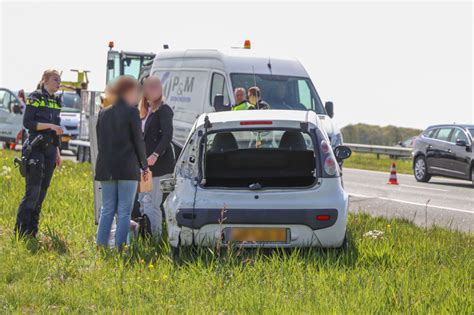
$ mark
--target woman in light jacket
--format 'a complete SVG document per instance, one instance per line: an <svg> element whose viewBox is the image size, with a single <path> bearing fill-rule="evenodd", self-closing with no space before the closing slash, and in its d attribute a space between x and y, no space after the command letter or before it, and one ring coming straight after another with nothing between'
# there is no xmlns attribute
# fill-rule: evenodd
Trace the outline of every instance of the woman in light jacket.
<svg viewBox="0 0 474 315"><path fill-rule="evenodd" d="M143 81L143 96L139 104L140 117L142 120L142 129L146 147L147 161L151 171L153 180L153 188L151 192L143 192L139 194L140 208L142 215L146 215L150 221L151 232L155 239L159 239L161 235L162 225L162 215L160 207L163 200L163 194L160 189L160 180L164 178L168 178L174 170L175 162L174 150L172 146L173 124L173 112L171 108L163 102L162 85L158 77L154 76L150 76Z"/></svg>
<svg viewBox="0 0 474 315"><path fill-rule="evenodd" d="M131 214L139 180L141 175L141 169L145 178L149 177L149 171L146 156L145 145L142 134L140 117L136 105L138 98L138 82L131 77L121 76L112 86L111 91L115 97L114 104L99 111L98 121L96 126L98 146L98 153L95 174L95 180L100 181L102 192L102 205L97 234L97 246L107 247L114 215L117 214L117 227L115 235L115 246L120 249L126 244L130 224Z"/></svg>

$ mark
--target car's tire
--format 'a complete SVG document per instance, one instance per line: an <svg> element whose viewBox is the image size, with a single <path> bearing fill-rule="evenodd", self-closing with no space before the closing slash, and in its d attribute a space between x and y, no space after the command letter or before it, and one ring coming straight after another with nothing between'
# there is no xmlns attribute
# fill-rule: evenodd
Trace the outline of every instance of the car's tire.
<svg viewBox="0 0 474 315"><path fill-rule="evenodd" d="M180 249L179 245L176 247L170 245L171 251L171 257L173 262L179 262L180 256Z"/></svg>
<svg viewBox="0 0 474 315"><path fill-rule="evenodd" d="M339 247L337 248L339 251L343 251L344 252L348 250L349 248L348 236L347 231L346 231L343 241Z"/></svg>
<svg viewBox="0 0 474 315"><path fill-rule="evenodd" d="M413 170L415 179L419 182L427 182L431 179L431 175L428 172L427 165L425 157L420 155L415 160L413 166Z"/></svg>
<svg viewBox="0 0 474 315"><path fill-rule="evenodd" d="M471 180L473 188L474 188L474 165L472 165L471 168Z"/></svg>

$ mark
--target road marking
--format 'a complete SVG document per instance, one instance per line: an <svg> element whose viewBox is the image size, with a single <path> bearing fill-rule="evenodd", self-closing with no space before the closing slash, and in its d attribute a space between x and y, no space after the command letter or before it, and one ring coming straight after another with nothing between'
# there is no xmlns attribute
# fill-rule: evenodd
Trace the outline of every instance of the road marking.
<svg viewBox="0 0 474 315"><path fill-rule="evenodd" d="M428 204L428 207L426 204L414 202L406 201L398 199L387 198L385 197L367 196L369 195L356 194L350 193L349 195L354 197L365 198L377 199L396 202L413 205L431 208L433 208L452 211L474 214L474 212L469 210L446 207Z"/></svg>
<svg viewBox="0 0 474 315"><path fill-rule="evenodd" d="M343 167L342 172L344 175L344 170L362 172L367 172L379 174L384 175L388 176L386 177L388 178L390 174L390 171L388 167L387 172L378 171L361 169L351 168ZM412 174L407 174L397 173L397 176L406 176L414 178Z"/></svg>
<svg viewBox="0 0 474 315"><path fill-rule="evenodd" d="M435 191L448 192L448 190L440 189L436 188L424 187L412 185L400 184L398 185L402 187L407 187L420 189L431 190Z"/></svg>
<svg viewBox="0 0 474 315"><path fill-rule="evenodd" d="M444 177L440 175L433 175L432 180L430 181L436 180L435 183L442 184L444 181L454 183L462 184L469 183L469 180L451 178L449 177ZM386 172L371 170L360 169L344 167L342 171L343 175L344 174L344 170L360 172L365 172L378 174L387 176L388 179L390 172L388 169L387 172ZM397 178L398 176L405 177L409 177L416 181L413 174L409 174L397 173Z"/></svg>
<svg viewBox="0 0 474 315"><path fill-rule="evenodd" d="M450 190L440 189L439 188L423 187L419 186L402 184L396 185L390 185L382 186L383 184L382 185L377 187L378 188L382 187L393 188L400 187L417 188L427 190L438 191L443 192L447 192ZM374 188L374 185L370 184L359 183L359 182L345 180L345 183L348 184L352 184L365 187Z"/></svg>

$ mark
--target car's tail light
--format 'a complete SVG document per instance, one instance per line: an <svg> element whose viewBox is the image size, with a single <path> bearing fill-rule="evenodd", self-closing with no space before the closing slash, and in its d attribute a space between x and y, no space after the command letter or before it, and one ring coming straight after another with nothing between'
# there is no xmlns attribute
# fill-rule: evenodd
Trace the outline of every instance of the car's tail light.
<svg viewBox="0 0 474 315"><path fill-rule="evenodd" d="M337 165L335 161L331 155L329 155L325 158L324 165L324 169L327 174L331 176L335 176L337 173Z"/></svg>
<svg viewBox="0 0 474 315"><path fill-rule="evenodd" d="M330 215L317 215L316 218L317 221L329 221L331 217Z"/></svg>
<svg viewBox="0 0 474 315"><path fill-rule="evenodd" d="M272 125L273 122L268 120L263 120L261 121L242 121L241 120L240 125Z"/></svg>
<svg viewBox="0 0 474 315"><path fill-rule="evenodd" d="M328 143L324 140L322 140L321 143L321 150L324 154L328 154L330 149L330 147Z"/></svg>

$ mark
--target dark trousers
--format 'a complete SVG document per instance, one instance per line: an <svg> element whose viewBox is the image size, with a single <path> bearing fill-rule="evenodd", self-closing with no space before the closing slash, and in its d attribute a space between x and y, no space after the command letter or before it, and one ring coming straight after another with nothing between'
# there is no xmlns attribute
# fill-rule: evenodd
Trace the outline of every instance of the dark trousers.
<svg viewBox="0 0 474 315"><path fill-rule="evenodd" d="M49 145L44 148L39 147L32 150L30 157L30 164L25 178L26 182L26 187L24 196L18 209L15 230L21 235L25 235L36 236L42 204L46 196L47 191L50 184L55 166L57 152L57 148L53 145Z"/></svg>

